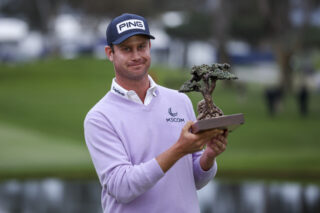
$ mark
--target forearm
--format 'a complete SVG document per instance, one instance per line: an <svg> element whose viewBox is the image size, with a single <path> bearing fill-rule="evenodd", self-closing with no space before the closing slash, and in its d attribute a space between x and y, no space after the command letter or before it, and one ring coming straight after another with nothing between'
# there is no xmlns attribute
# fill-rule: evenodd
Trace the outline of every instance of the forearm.
<svg viewBox="0 0 320 213"><path fill-rule="evenodd" d="M187 154L191 154L203 149L204 144L213 136L211 135L215 135L221 131L222 130L215 129L197 134L192 134L189 130L194 122L189 121L183 128L181 132L181 134L177 142L171 147L169 149L158 156L156 158L159 164L163 171L164 172L168 171L177 161L185 155ZM212 167L204 161L203 166L209 170ZM209 159L204 159L207 160L211 160Z"/></svg>
<svg viewBox="0 0 320 213"><path fill-rule="evenodd" d="M200 160L200 164L201 168L205 171L208 171L213 165L217 156L221 154L226 148L227 142L227 138L228 132L226 131L222 134L212 138L207 144L207 146L205 150L201 156Z"/></svg>
<svg viewBox="0 0 320 213"><path fill-rule="evenodd" d="M126 203L130 202L135 199L139 196L144 193L157 183L163 176L164 174L155 159L150 160L150 161L136 165L125 165L119 166L115 168L106 175L106 180L104 181L108 194L113 196L118 202L122 203Z"/></svg>
<svg viewBox="0 0 320 213"><path fill-rule="evenodd" d="M177 161L185 155L181 150L178 144L175 144L172 146L167 150L156 157L156 159L157 161L164 173L168 171Z"/></svg>
<svg viewBox="0 0 320 213"><path fill-rule="evenodd" d="M211 169L214 164L215 158L216 157L210 157L205 154L203 154L200 159L200 165L203 170L206 171L210 170L210 167Z"/></svg>
<svg viewBox="0 0 320 213"><path fill-rule="evenodd" d="M201 165L201 160L202 162L204 158L202 158L204 153L202 152L198 152L193 154L193 163L194 175L196 187L197 189L201 189L204 186L216 175L217 169L216 161L214 160L209 161L207 166L208 166L209 169L208 170L204 170ZM212 162L212 166L211 164Z"/></svg>

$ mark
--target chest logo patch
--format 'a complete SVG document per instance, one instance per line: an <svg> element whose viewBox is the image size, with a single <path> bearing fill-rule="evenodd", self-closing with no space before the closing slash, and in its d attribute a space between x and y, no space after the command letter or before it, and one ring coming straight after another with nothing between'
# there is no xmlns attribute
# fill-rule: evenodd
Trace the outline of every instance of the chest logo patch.
<svg viewBox="0 0 320 213"><path fill-rule="evenodd" d="M176 117L178 116L178 112L173 112L171 107L169 108L168 109L168 113L170 116L171 117L167 117L166 120L168 122L176 122L180 123L181 122L185 122L185 119L183 118Z"/></svg>

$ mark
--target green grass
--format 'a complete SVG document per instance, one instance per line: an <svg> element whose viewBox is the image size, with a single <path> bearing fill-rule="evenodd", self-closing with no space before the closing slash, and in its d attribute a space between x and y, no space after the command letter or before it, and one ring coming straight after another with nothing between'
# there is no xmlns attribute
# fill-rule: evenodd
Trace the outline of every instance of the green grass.
<svg viewBox="0 0 320 213"><path fill-rule="evenodd" d="M0 169L1 178L10 177L20 177L24 178L31 177L38 177L55 176L66 177L83 176L84 171L89 172L86 176L91 175L93 170L91 162L89 160L89 154L85 147L72 141L71 139L62 138L50 135L46 135L38 131L20 128L6 124L0 123L1 146Z"/></svg>
<svg viewBox="0 0 320 213"><path fill-rule="evenodd" d="M111 80L114 76L112 64L105 61L86 58L82 58L74 60L53 59L20 65L0 65L0 177L38 177L49 176L72 177L91 177L95 174L83 137L83 119L88 111L110 88ZM263 93L264 88L260 85L247 85L246 92L239 94L237 84L229 85L219 82L214 94L214 102L227 114L243 112L245 116L245 124L230 134L227 151L218 158L219 168L218 177L270 178L301 179L308 179L315 180L320 178L320 142L319 138L320 104L320 94L312 93L309 117L303 118L299 116L294 96L287 96L282 106L281 113L274 117L269 117L267 113ZM157 82L168 87L177 89L189 76L187 72L180 70L172 70L165 67L151 67L151 74ZM195 106L202 97L196 93L189 94Z"/></svg>
<svg viewBox="0 0 320 213"><path fill-rule="evenodd" d="M51 134L69 137L78 141L82 140L82 122L87 111L94 105L97 100L103 96L110 86L109 80L113 77L113 73L111 65L103 61L97 61L84 58L80 60L54 60L39 62L31 64L20 65L12 67L2 66L0 73L0 94L1 100L0 107L1 119L13 124L17 124L26 128L31 128Z"/></svg>

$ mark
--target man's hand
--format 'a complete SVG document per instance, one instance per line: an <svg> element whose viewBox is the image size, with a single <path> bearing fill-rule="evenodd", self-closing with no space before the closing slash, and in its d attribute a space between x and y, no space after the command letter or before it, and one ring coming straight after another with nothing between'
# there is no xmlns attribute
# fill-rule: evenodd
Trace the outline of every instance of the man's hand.
<svg viewBox="0 0 320 213"><path fill-rule="evenodd" d="M190 154L199 151L203 150L204 146L210 141L219 137L219 135L222 135L224 131L223 130L215 129L204 131L196 134L190 133L190 129L193 124L193 122L189 121L183 128L181 132L180 137L177 143L177 144L180 148L180 152L181 151L183 155Z"/></svg>
<svg viewBox="0 0 320 213"><path fill-rule="evenodd" d="M198 133L199 134L194 134L190 132L190 129L194 122L190 121L183 127L180 136L177 142L171 147L166 151L156 157L156 159L163 171L164 172L165 172L171 168L177 160L188 154L203 150L204 146L213 138L218 136L219 135L223 134L223 130L215 129L202 132Z"/></svg>
<svg viewBox="0 0 320 213"><path fill-rule="evenodd" d="M206 171L210 169L213 165L215 158L223 152L225 151L227 145L227 141L228 131L226 130L224 130L223 134L216 135L215 137L214 137L208 142L205 150L201 157L200 162L202 169Z"/></svg>

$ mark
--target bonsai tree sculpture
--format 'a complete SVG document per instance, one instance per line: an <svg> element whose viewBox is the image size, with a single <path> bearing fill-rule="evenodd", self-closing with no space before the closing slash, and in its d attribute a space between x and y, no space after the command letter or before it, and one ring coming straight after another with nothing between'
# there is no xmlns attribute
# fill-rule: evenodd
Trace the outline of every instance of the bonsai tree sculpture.
<svg viewBox="0 0 320 213"><path fill-rule="evenodd" d="M193 92L191 91L201 92L204 99L199 102L197 107L198 115L197 120L201 120L216 117L222 116L223 114L222 110L217 107L213 102L212 98L212 94L215 88L217 80L227 80L238 79L235 75L229 72L230 66L229 64L219 64L215 63L210 66L205 64L198 66L193 66L191 72L192 76L191 80L185 82L180 88L179 92Z"/></svg>

